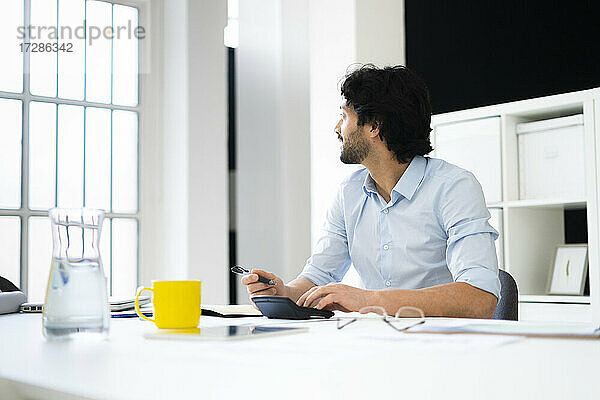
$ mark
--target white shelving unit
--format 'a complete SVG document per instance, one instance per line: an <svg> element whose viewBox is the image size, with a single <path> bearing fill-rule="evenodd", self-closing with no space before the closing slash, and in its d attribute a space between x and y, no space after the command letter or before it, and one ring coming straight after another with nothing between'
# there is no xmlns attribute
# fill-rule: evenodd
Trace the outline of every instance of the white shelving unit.
<svg viewBox="0 0 600 400"><path fill-rule="evenodd" d="M440 157L472 171L481 182L487 199L494 199L487 204L493 215L499 215L496 228L501 231L501 238L496 243L501 267L509 272L516 279L519 290L520 320L580 321L600 323L600 272L598 199L600 155L600 103L600 88L482 107L437 115L432 117L434 157ZM585 197L577 196L555 198L521 199L519 180L519 150L517 124L571 116L583 113L585 184ZM546 294L547 281L556 246L565 243L565 232L564 209L586 210L588 244L590 296L558 296ZM498 199L498 185L502 197Z"/></svg>
<svg viewBox="0 0 600 400"><path fill-rule="evenodd" d="M552 296L546 295L520 295L518 300L522 303L546 303L569 304L590 304L591 301L590 296L564 296L556 295Z"/></svg>

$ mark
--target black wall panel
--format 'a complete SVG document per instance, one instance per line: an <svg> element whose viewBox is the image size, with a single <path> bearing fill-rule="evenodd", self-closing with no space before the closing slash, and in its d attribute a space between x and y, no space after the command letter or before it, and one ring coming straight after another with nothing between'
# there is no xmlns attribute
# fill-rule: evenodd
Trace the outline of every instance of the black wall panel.
<svg viewBox="0 0 600 400"><path fill-rule="evenodd" d="M425 79L430 89L434 114L438 113L596 87L600 87L600 1L554 1L422 0L406 0L406 64Z"/></svg>

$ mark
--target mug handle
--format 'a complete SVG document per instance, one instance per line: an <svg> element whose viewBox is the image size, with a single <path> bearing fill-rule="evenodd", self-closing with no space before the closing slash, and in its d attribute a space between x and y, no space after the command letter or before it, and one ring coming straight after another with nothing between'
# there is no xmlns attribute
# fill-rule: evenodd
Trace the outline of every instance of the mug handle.
<svg viewBox="0 0 600 400"><path fill-rule="evenodd" d="M144 290L152 291L153 293L153 288L141 287L137 292L135 300L135 309L138 316L143 319L151 322L155 322L155 318L149 318L147 317L141 312L139 304L139 298L141 294Z"/></svg>

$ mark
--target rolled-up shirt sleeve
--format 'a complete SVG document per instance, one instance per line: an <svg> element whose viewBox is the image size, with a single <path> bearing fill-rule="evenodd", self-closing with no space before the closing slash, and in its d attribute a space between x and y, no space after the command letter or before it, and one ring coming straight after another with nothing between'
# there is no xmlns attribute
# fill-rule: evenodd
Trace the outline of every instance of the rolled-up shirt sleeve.
<svg viewBox="0 0 600 400"><path fill-rule="evenodd" d="M340 282L348 270L351 263L348 247L348 243L344 218L342 201L343 191L343 187L340 186L327 212L321 237L318 239L315 250L307 261L303 270L299 276L310 280L316 285L321 286L333 282Z"/></svg>
<svg viewBox="0 0 600 400"><path fill-rule="evenodd" d="M481 186L471 172L464 171L455 177L447 188L441 200L440 214L441 222L447 234L446 262L455 282L464 282L495 295L499 300L500 296L500 282L498 278L498 265L494 242L498 238L498 233L489 223L490 214L486 206Z"/></svg>

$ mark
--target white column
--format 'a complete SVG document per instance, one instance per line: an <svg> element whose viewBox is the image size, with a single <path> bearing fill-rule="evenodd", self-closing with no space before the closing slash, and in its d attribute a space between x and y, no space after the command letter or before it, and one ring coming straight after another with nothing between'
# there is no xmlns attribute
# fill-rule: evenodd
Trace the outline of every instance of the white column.
<svg viewBox="0 0 600 400"><path fill-rule="evenodd" d="M308 1L286 0L282 2L281 14L282 18L282 58L281 62L282 76L281 85L282 93L280 105L282 118L279 133L282 137L281 146L281 170L282 214L284 222L283 241L283 277L287 280L295 279L310 254L310 136L309 43L308 27L309 23L308 8Z"/></svg>
<svg viewBox="0 0 600 400"><path fill-rule="evenodd" d="M227 61L223 35L227 20L226 2L221 0L188 0L188 88L187 92L189 112L188 116L187 173L188 184L187 203L188 211L187 224L188 240L187 257L189 279L202 279L202 302L209 304L227 304L229 300L228 198L227 87Z"/></svg>
<svg viewBox="0 0 600 400"><path fill-rule="evenodd" d="M163 145L164 165L163 198L164 196L162 238L166 256L158 279L187 279L188 275L188 159L189 110L188 95L189 80L188 57L188 45L189 33L187 20L188 0L175 0L164 3L163 82L162 88L163 110L162 141Z"/></svg>
<svg viewBox="0 0 600 400"><path fill-rule="evenodd" d="M140 195L142 219L140 230L142 245L140 256L140 282L147 285L154 279L202 279L202 299L204 303L228 303L228 282L227 123L226 54L223 42L223 29L226 23L226 3L219 0L169 0L152 2L152 25L151 72L142 76L143 101L148 104L141 122L140 137L142 178Z"/></svg>
<svg viewBox="0 0 600 400"><path fill-rule="evenodd" d="M148 37L142 45L142 62L147 61L140 77L142 111L140 117L140 210L141 220L139 229L140 237L139 279L141 284L148 286L152 280L187 279L187 161L188 124L187 77L187 0L172 0L167 8L162 0L151 3L140 16L146 22Z"/></svg>
<svg viewBox="0 0 600 400"><path fill-rule="evenodd" d="M237 117L237 218L238 262L245 266L261 266L288 280L296 276L310 252L310 174L309 113L308 13L307 0L245 0L240 3L240 41L237 50ZM248 302L245 288L239 287L238 301Z"/></svg>

